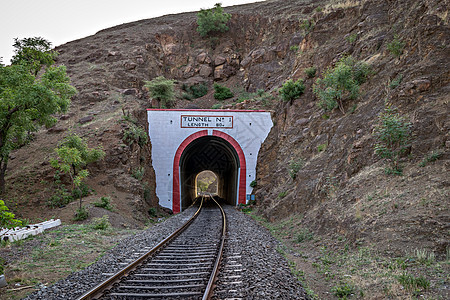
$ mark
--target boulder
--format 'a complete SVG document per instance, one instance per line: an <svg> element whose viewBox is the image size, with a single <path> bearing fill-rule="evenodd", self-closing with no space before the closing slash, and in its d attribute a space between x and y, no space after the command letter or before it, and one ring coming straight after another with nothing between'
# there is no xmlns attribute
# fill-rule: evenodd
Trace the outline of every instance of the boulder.
<svg viewBox="0 0 450 300"><path fill-rule="evenodd" d="M224 56L220 56L220 55L216 57L214 61L214 64L217 66L225 64L225 63L227 60Z"/></svg>
<svg viewBox="0 0 450 300"><path fill-rule="evenodd" d="M78 121L79 124L84 124L89 122L93 120L95 118L92 116L85 116L87 117L80 118Z"/></svg>
<svg viewBox="0 0 450 300"><path fill-rule="evenodd" d="M212 73L213 71L211 67L206 65L202 65L200 68L199 73L200 76L205 77L209 77Z"/></svg>

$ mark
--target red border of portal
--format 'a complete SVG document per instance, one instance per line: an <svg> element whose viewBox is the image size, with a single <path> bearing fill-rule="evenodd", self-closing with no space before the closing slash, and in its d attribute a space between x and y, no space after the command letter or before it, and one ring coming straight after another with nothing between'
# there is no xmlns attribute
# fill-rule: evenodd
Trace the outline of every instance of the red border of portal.
<svg viewBox="0 0 450 300"><path fill-rule="evenodd" d="M180 194L180 182L179 165L181 157L186 147L192 142L197 139L208 135L208 130L202 130L188 136L180 145L177 150L175 154L173 168L173 189L172 200L173 205L172 207L173 213L178 213L181 211ZM213 130L213 136L219 137L225 140L231 144L237 153L238 155L240 166L239 188L238 195L238 204L246 204L246 162L244 153L238 142L234 138L227 134L221 131Z"/></svg>

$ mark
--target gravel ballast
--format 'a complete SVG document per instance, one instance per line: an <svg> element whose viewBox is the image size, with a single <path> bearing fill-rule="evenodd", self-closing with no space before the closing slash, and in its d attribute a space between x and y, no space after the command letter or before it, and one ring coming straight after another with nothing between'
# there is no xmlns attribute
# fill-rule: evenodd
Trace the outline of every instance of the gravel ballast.
<svg viewBox="0 0 450 300"><path fill-rule="evenodd" d="M253 219L230 206L226 206L225 210L228 218L228 233L222 267L223 272L219 276L213 299L237 298L246 299L307 299L299 281L293 276L285 259L277 250L281 243L273 238L267 230L256 223ZM128 262L142 252L143 247L152 248L186 221L195 213L196 208L192 207L185 211L134 236L124 239L115 247L109 251L96 262L85 269L75 273L49 287L44 288L29 295L26 299L75 299L108 277L108 274L115 272L124 267L124 263Z"/></svg>
<svg viewBox="0 0 450 300"><path fill-rule="evenodd" d="M291 272L286 260L276 249L282 246L279 241L272 237L269 231L258 224L250 217L230 206L225 206L225 210L227 217L228 235L226 240L224 256L213 299L299 299L308 299L300 283L297 279Z"/></svg>

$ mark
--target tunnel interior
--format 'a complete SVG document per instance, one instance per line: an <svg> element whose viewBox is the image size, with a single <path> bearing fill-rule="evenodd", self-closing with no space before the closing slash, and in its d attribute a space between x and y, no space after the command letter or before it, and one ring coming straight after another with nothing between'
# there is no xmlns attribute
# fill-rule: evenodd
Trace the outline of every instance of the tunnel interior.
<svg viewBox="0 0 450 300"><path fill-rule="evenodd" d="M233 146L225 140L219 137L213 136L205 136L192 141L184 150L181 156L180 161L181 207L183 210L190 206L197 196L196 181L198 174L207 170L213 172L217 178L217 192L218 196L224 199L227 204L236 205L237 201L237 189L239 165L239 158Z"/></svg>

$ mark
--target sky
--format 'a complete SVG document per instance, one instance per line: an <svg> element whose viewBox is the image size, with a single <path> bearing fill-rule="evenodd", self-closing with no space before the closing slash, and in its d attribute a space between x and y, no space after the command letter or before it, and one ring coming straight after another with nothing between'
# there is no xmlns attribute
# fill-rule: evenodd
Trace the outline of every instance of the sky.
<svg viewBox="0 0 450 300"><path fill-rule="evenodd" d="M247 3L258 2L262 0L165 0L161 1L149 0L0 0L0 55L4 64L9 65L13 52L14 38L42 37L51 42L54 47L65 43L94 34L99 31L113 26L134 21L156 17L164 15L199 10L213 7L215 3L221 2L223 7Z"/></svg>

